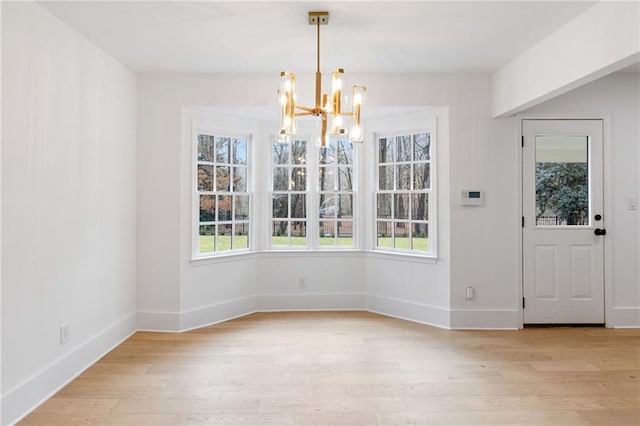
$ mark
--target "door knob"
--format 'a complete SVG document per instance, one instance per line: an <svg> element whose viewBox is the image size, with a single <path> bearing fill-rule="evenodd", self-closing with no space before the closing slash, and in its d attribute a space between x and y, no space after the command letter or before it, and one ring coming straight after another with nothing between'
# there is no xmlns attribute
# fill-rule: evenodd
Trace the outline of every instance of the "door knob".
<svg viewBox="0 0 640 426"><path fill-rule="evenodd" d="M594 231L595 235L602 236L606 235L606 229L596 228Z"/></svg>

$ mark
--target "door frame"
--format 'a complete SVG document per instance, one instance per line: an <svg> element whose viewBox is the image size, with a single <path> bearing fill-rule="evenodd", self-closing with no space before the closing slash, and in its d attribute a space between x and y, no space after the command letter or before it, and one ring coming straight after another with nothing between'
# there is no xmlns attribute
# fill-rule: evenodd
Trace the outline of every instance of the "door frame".
<svg viewBox="0 0 640 426"><path fill-rule="evenodd" d="M603 216L607 221L612 212L612 189L611 184L612 180L612 157L610 115L592 114L543 113L516 114L516 141L517 145L516 154L516 210L520 216L516 219L517 227L516 231L517 241L517 302L519 312L519 328L524 328L524 310L522 305L523 295L523 240L521 218L524 214L523 209L523 153L521 148L523 120L601 120L603 128L603 156L602 160L603 176ZM605 327L611 328L610 320L613 307L611 303L613 299L611 286L612 280L612 236L608 236L604 241L604 307Z"/></svg>

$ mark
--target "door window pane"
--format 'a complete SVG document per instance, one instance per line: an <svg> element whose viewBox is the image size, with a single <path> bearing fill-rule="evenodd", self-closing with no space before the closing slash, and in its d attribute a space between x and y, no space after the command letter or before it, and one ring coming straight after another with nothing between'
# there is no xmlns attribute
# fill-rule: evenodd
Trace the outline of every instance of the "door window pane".
<svg viewBox="0 0 640 426"><path fill-rule="evenodd" d="M536 136L535 152L536 160L535 178L536 190L536 226L574 226L589 225L589 175L588 152L588 136L554 136Z"/></svg>

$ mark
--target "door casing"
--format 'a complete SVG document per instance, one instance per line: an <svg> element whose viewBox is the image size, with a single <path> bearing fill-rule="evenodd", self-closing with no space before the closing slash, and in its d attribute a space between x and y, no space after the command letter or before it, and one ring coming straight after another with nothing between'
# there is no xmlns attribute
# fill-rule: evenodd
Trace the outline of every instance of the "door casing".
<svg viewBox="0 0 640 426"><path fill-rule="evenodd" d="M528 113L526 114L517 114L515 123L517 139L513 142L517 144L516 155L516 170L515 189L517 196L515 197L517 216L517 226L514 230L517 237L517 258L518 264L517 269L518 273L516 285L517 289L517 298L515 302L518 307L520 314L519 328L524 328L523 289L523 242L521 222L521 216L523 216L523 195L522 191L523 177L522 163L523 159L523 152L521 147L523 120L602 120L603 128L603 157L602 161L603 173L603 215L611 218L612 204L612 166L611 161L612 157L611 138L611 116L598 114L545 113ZM610 328L615 326L610 323L612 307L612 291L611 287L612 279L612 243L611 236L604 239L604 304L605 326Z"/></svg>

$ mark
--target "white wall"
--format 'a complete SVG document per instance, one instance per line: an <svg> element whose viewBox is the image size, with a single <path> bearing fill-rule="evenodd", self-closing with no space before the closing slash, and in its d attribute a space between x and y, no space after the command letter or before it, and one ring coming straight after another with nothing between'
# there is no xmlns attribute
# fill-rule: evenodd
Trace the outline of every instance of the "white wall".
<svg viewBox="0 0 640 426"><path fill-rule="evenodd" d="M220 320L223 313L239 315L257 309L331 308L365 308L443 326L472 327L518 327L516 237L517 216L514 156L516 151L514 119L492 120L490 105L490 75L416 76L363 75L351 78L367 84L367 106L373 108L438 106L440 139L438 173L441 190L439 196L439 259L435 263L422 260L398 261L398 257L364 252L336 254L320 253L261 253L238 258L223 258L209 262L191 263L191 143L183 115L183 107L212 106L217 110L272 106L276 118L274 89L279 85L277 76L241 75L185 76L149 75L139 79L138 244L138 304L141 328L177 330ZM458 205L458 191L469 186L486 190L487 204L478 208L463 208ZM256 156L268 149L266 136L272 130L268 122L244 120L259 136ZM257 182L256 202L263 218L268 209L265 205L266 182ZM299 93L312 93L312 76L299 76ZM464 287L474 284L478 297L474 302L464 302ZM302 274L310 277L307 290L297 289L296 278ZM374 157L370 146L362 149L369 172ZM372 203L370 194L362 194L361 202ZM266 167L268 156L258 160L258 167ZM366 124L375 130L375 119ZM264 242L258 241L258 247L264 248Z"/></svg>
<svg viewBox="0 0 640 426"><path fill-rule="evenodd" d="M503 116L519 112L619 70L640 60L640 3L636 1L600 1L507 64L494 73L492 99L494 116Z"/></svg>
<svg viewBox="0 0 640 426"><path fill-rule="evenodd" d="M1 242L2 217L1 219L2 205L2 193L1 189L2 175L1 159L2 143L2 123L1 104L0 107L0 240ZM0 331L2 324L2 290L2 256L1 243L0 245ZM0 399L2 394L2 342L0 337ZM2 56L0 53L0 82L2 81ZM0 1L0 28L1 30L2 14L3 5ZM0 424L2 421L2 404L0 400ZM2 99L2 85L0 84L0 99ZM0 30L0 47L2 44L2 33Z"/></svg>
<svg viewBox="0 0 640 426"><path fill-rule="evenodd" d="M607 231L605 251L608 262L606 266L609 292L607 294L607 325L619 327L630 326L640 327L640 246L640 215L638 210L628 210L627 205L628 197L640 195L640 106L640 73L617 73L606 77L530 109L525 113L553 113L605 118L605 204L607 209L604 218Z"/></svg>
<svg viewBox="0 0 640 426"><path fill-rule="evenodd" d="M256 304L256 259L250 256L191 264L192 149L191 122L194 117L191 107L214 105L247 106L268 104L274 97L270 88L277 84L278 78L224 76L213 78L205 76L139 76L138 115L139 128L138 153L138 306L139 328L146 329L180 330L221 320L254 311ZM261 129L257 120L236 120L229 125L239 128L246 122L248 133L260 133Z"/></svg>
<svg viewBox="0 0 640 426"><path fill-rule="evenodd" d="M2 8L2 290L2 424L10 423L40 402L135 330L136 220L135 216L136 118L136 76L34 3L3 3ZM59 339L60 324L70 325L70 342L61 347Z"/></svg>

